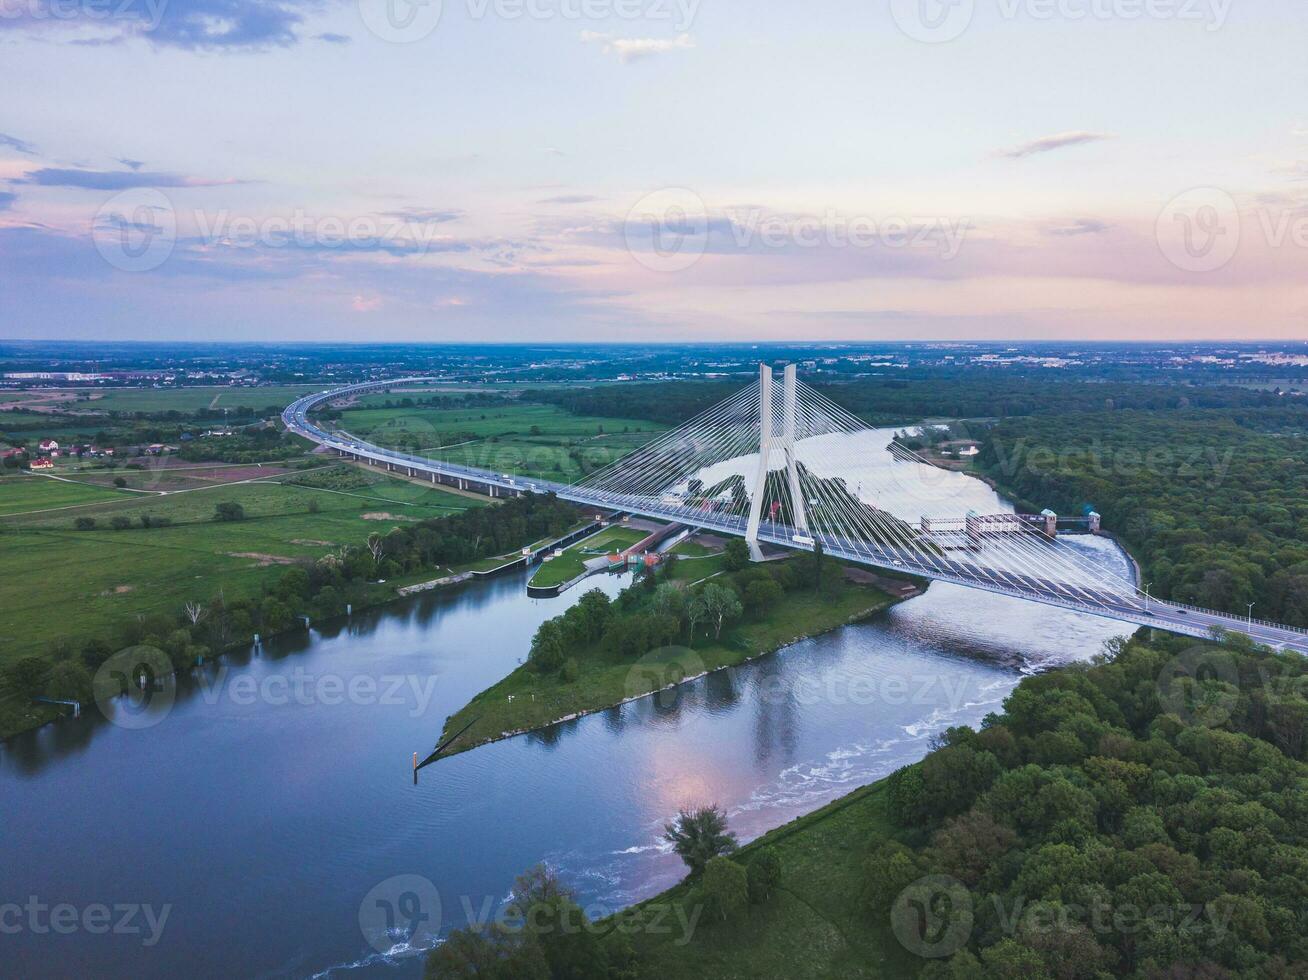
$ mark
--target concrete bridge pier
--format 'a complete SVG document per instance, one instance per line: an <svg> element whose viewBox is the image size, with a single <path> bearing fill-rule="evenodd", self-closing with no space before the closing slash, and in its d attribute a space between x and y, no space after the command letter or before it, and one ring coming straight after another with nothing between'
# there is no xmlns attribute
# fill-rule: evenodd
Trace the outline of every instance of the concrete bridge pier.
<svg viewBox="0 0 1308 980"><path fill-rule="evenodd" d="M1045 536L1052 540L1057 537L1057 524L1058 518L1057 514L1050 509L1046 508L1040 515L1043 521L1043 532Z"/></svg>
<svg viewBox="0 0 1308 980"><path fill-rule="evenodd" d="M981 530L980 526L981 522L979 516L975 510L968 510L965 520L965 529L970 548L979 549L981 544Z"/></svg>
<svg viewBox="0 0 1308 980"><path fill-rule="evenodd" d="M1101 523L1102 519L1100 514L1092 510L1088 515L1088 527L1091 534L1099 534L1101 531Z"/></svg>

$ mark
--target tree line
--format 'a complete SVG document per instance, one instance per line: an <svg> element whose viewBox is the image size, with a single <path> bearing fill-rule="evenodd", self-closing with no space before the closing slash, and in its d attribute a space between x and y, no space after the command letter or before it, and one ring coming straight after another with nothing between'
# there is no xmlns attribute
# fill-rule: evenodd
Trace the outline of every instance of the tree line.
<svg viewBox="0 0 1308 980"><path fill-rule="evenodd" d="M1217 647L1169 637L1156 643L1116 641L1109 658L1026 679L979 729L950 728L923 762L897 771L887 783L894 836L872 835L864 860L864 899L870 915L893 924L900 940L922 956L926 980L1165 978L1303 977L1308 974L1308 829L1306 743L1308 672L1303 657L1271 653L1236 637ZM932 921L928 930L913 915L918 907Z"/></svg>

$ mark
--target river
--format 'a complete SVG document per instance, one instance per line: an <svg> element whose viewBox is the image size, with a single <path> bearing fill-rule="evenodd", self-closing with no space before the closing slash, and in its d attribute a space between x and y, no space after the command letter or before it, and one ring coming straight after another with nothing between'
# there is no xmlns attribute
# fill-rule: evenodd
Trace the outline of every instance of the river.
<svg viewBox="0 0 1308 980"><path fill-rule="evenodd" d="M448 715L521 662L537 624L579 599L581 588L551 600L526 597L524 572L427 595L282 639L177 680L144 716L123 711L117 724L87 715L17 738L0 748L0 949L6 974L26 976L418 977L422 958L383 931L378 912L421 892L432 925L416 945L495 908L517 874L540 860L552 864L596 916L657 892L681 877L680 861L659 843L660 828L681 806L717 802L742 840L751 838L925 755L930 737L950 725L979 723L1028 672L1089 658L1128 627L1062 610L941 584L867 622L798 643L745 666L699 679L679 690L442 760L411 781L411 754L428 752ZM1078 537L1076 547L1117 574L1127 575L1125 559L1109 540ZM614 595L628 579L605 576L588 582ZM983 484L968 482L994 506L1002 505Z"/></svg>

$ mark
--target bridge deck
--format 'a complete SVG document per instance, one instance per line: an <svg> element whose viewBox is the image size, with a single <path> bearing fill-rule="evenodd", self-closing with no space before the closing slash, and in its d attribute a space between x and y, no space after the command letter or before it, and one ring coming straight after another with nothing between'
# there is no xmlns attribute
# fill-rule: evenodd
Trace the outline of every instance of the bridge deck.
<svg viewBox="0 0 1308 980"><path fill-rule="evenodd" d="M1078 589L1079 599L1063 583L1010 570L992 568L944 553L926 565L918 551L876 542L846 540L834 535L820 534L827 555L889 572L906 573L1114 620L1195 637L1209 637L1214 629L1244 634L1274 648L1308 653L1308 631L1157 600L1126 599L1109 591ZM308 395L291 404L283 411L283 422L290 431L348 457L431 477L466 481L501 495L550 492L568 501L691 525L723 534L745 536L746 518L711 512L689 516L685 507L670 506L654 498L608 493L547 480L522 478L386 449L344 433L324 430L308 417L316 406L341 397L389 388L401 381L387 380L349 386ZM794 550L812 550L813 545L796 539L797 531L788 525L762 522L758 539ZM441 380L436 378L405 378L404 383Z"/></svg>

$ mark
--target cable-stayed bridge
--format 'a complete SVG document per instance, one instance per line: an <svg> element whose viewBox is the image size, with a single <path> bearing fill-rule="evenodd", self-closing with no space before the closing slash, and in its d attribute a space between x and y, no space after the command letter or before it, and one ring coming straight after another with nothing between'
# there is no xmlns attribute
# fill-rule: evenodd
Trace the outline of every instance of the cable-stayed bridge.
<svg viewBox="0 0 1308 980"><path fill-rule="evenodd" d="M309 395L288 406L282 417L288 429L346 457L438 483L503 496L548 492L577 503L681 523L722 534L744 536L755 559L764 558L764 546L813 551L819 544L831 557L892 572L905 573L1190 636L1207 637L1216 629L1246 634L1261 644L1308 653L1308 631L1155 599L1057 536L1057 515L982 514L967 506L967 494L981 483L940 469L898 443L892 443L845 410L798 379L791 364L779 376L763 364L758 382L572 485L518 476L384 448L340 430L330 430L309 418L312 409L338 399L437 378L401 378L359 384Z"/></svg>

